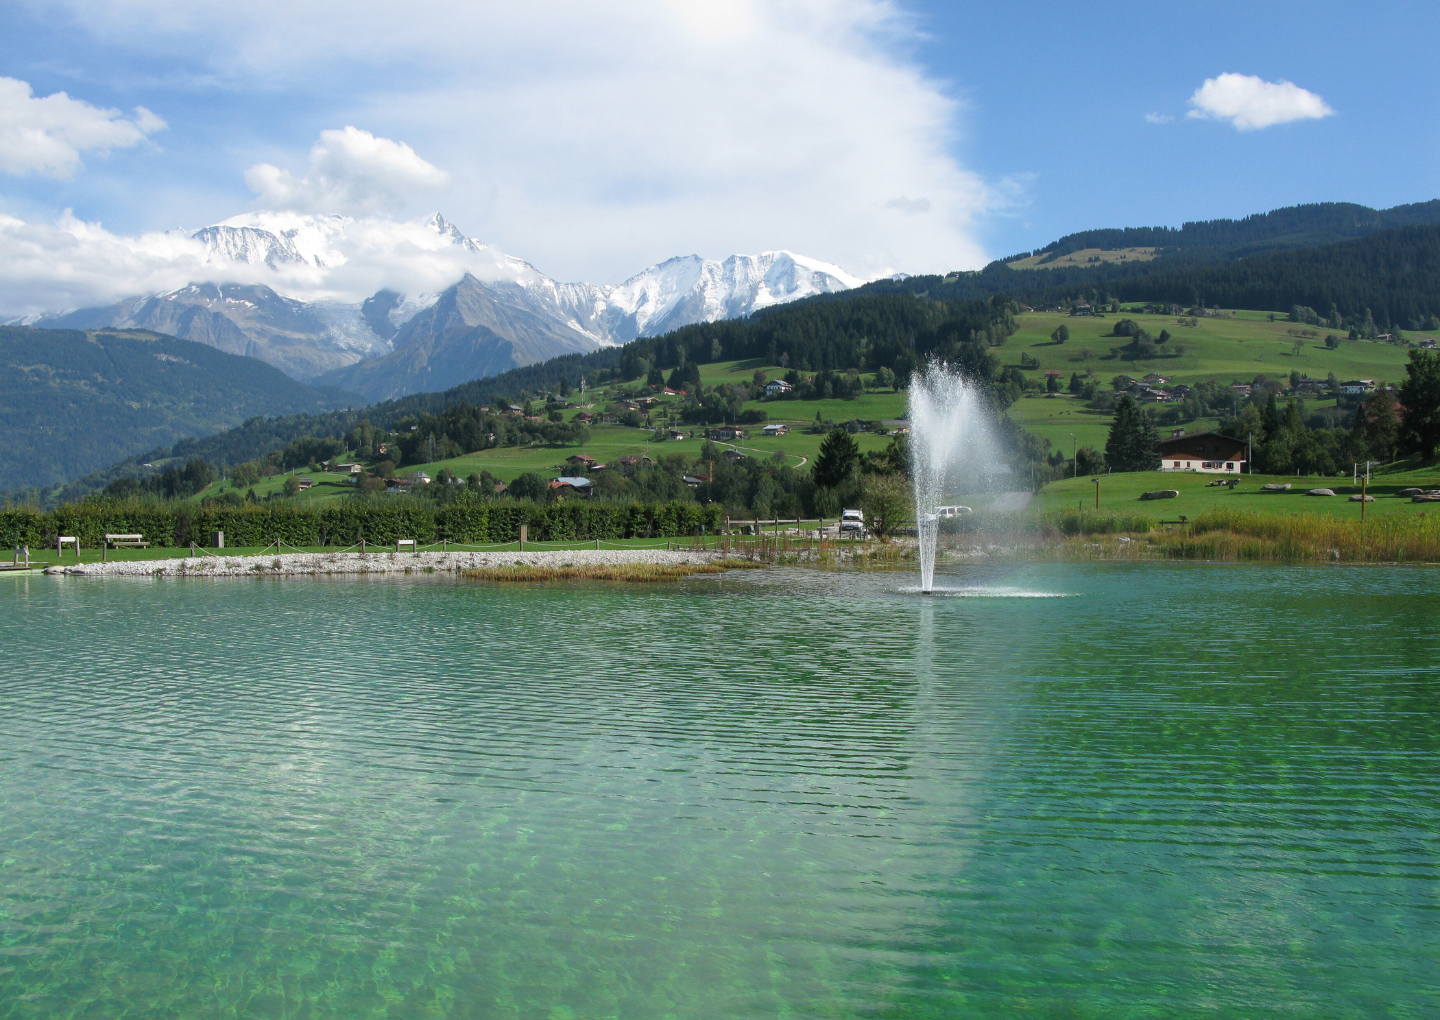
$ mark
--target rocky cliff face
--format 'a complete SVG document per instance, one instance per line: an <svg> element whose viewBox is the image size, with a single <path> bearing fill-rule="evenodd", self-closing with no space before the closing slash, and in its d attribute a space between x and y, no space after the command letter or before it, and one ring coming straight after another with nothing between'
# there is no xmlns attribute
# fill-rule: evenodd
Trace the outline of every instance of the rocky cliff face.
<svg viewBox="0 0 1440 1020"><path fill-rule="evenodd" d="M468 275L408 321L392 336L393 352L324 374L316 382L352 391L376 401L410 393L446 389L463 382L562 355L592 350L598 345L590 336L528 308L524 295L512 291L517 285L486 284Z"/></svg>

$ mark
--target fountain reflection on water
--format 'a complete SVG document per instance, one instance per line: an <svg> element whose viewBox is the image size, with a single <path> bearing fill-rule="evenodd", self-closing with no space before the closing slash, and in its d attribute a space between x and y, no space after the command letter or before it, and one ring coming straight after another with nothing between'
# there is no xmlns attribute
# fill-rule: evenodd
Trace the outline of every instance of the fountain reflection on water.
<svg viewBox="0 0 1440 1020"><path fill-rule="evenodd" d="M1005 469L996 432L993 411L983 390L943 363L932 363L924 373L913 374L909 391L910 442L921 565L921 592L932 592L935 560L940 526L939 510L949 498L986 490Z"/></svg>

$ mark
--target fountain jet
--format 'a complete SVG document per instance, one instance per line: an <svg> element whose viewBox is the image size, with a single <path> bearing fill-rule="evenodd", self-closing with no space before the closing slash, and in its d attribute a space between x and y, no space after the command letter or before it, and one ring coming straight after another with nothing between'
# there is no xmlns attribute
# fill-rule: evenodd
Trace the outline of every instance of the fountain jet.
<svg viewBox="0 0 1440 1020"><path fill-rule="evenodd" d="M933 363L922 373L913 374L909 391L910 444L920 551L921 591L929 594L933 589L935 557L940 524L939 510L951 497L982 490L1002 466L992 410L983 390L943 363Z"/></svg>

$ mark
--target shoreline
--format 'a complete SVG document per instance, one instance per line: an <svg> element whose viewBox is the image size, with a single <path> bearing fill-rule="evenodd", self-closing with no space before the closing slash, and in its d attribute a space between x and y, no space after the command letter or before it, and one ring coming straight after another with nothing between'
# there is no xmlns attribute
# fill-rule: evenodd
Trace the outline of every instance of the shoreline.
<svg viewBox="0 0 1440 1020"><path fill-rule="evenodd" d="M725 558L721 552L706 550L682 551L652 550L574 550L570 551L405 552L359 553L289 553L270 555L226 556L210 555L159 560L136 560L49 566L42 571L47 575L78 576L210 577L303 576L334 574L370 574L415 572L454 572L514 567L558 570L567 567L600 567L709 565Z"/></svg>

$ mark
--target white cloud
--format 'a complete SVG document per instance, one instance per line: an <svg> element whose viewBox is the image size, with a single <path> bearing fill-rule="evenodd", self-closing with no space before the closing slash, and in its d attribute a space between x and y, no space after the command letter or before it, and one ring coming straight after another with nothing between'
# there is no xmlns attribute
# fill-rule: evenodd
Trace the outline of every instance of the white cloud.
<svg viewBox="0 0 1440 1020"><path fill-rule="evenodd" d="M245 172L246 183L257 196L257 206L268 209L350 214L394 212L404 208L417 191L440 191L449 185L450 176L418 156L410 146L348 125L343 130L324 130L310 152L308 174L299 179L272 164L257 164Z"/></svg>
<svg viewBox="0 0 1440 1020"><path fill-rule="evenodd" d="M1144 119L1149 123L1159 125L1171 122L1175 118L1171 115L1155 112L1151 112L1144 115Z"/></svg>
<svg viewBox="0 0 1440 1020"><path fill-rule="evenodd" d="M408 220L257 211L229 218L229 226L257 228L289 239L308 261L249 264L210 254L205 244L183 229L129 236L112 233L98 223L81 221L68 210L53 223L29 223L0 213L0 321L110 304L135 296L172 291L197 281L266 284L282 294L304 300L356 303L386 287L412 296L439 292L470 272L483 279L533 283L539 279L535 269L492 248L467 249L436 230L427 218Z"/></svg>
<svg viewBox="0 0 1440 1020"><path fill-rule="evenodd" d="M1207 79L1188 101L1192 107L1187 116L1191 118L1227 120L1239 131L1254 130L1297 120L1322 118L1336 113L1321 97L1288 81L1268 82L1257 76L1226 73Z"/></svg>
<svg viewBox="0 0 1440 1020"><path fill-rule="evenodd" d="M67 210L55 224L32 224L0 214L0 307L7 315L24 316L109 303L127 296L173 289L202 277L204 249L187 238L160 233L137 238L116 237L97 224L79 221Z"/></svg>
<svg viewBox="0 0 1440 1020"><path fill-rule="evenodd" d="M264 104L283 94L294 108L314 108L317 128L346 123L407 142L455 179L442 207L448 216L558 278L614 282L665 257L693 252L711 257L787 247L866 276L894 269L919 272L978 267L986 261L973 224L1005 195L960 164L955 156L961 106L908 55L914 27L890 0L631 0L619 5L581 0L421 0L401 6L387 0L250 0L67 0L76 24L150 61L206 53L212 77ZM409 183L396 190L389 172L332 171L324 160L301 177L262 164L247 176L263 202L313 209L334 202L356 208L393 208ZM386 197L367 206L368 186Z"/></svg>
<svg viewBox="0 0 1440 1020"><path fill-rule="evenodd" d="M35 97L30 83L0 76L0 170L13 174L37 173L67 179L81 166L81 153L131 147L167 125L163 120L144 107L136 107L134 120L125 119L118 110L98 108L60 92L44 97Z"/></svg>

